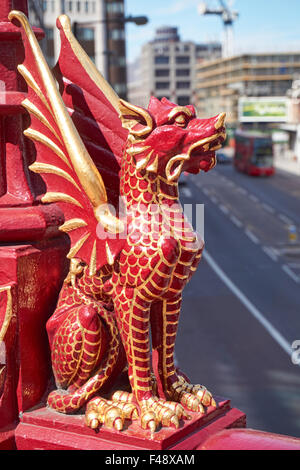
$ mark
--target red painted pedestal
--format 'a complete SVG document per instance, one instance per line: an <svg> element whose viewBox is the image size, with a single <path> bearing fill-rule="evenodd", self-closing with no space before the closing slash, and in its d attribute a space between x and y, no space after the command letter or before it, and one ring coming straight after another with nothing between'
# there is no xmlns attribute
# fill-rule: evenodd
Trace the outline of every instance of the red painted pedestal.
<svg viewBox="0 0 300 470"><path fill-rule="evenodd" d="M127 428L120 432L103 428L97 432L85 426L83 414L73 415L63 415L46 408L42 408L29 412L24 413L16 430L16 445L19 450L128 450L193 450L206 441L208 437L222 430L232 428L244 428L246 424L246 417L241 411L231 408L229 400L219 400L219 405L217 409L210 407L204 416L197 413L190 413L192 420L182 421L179 429L163 428L155 433L152 437L150 431L142 431L138 422L129 423Z"/></svg>

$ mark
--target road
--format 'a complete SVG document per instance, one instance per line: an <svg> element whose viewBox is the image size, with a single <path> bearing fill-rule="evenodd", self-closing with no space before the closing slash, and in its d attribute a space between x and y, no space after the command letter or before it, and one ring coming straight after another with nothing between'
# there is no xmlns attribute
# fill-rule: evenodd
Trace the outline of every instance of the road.
<svg viewBox="0 0 300 470"><path fill-rule="evenodd" d="M289 227L294 224L300 236L300 178L280 171L272 178L253 178L236 172L230 165L220 165L209 173L189 176L186 185L181 187L181 203L186 204L204 204L205 254L192 280L185 290L181 319L176 347L176 356L180 368L190 376L192 382L205 384L215 395L230 398L233 406L246 412L248 427L278 433L300 437L300 365L292 364L292 342L300 339L300 244L291 244L289 240Z"/></svg>

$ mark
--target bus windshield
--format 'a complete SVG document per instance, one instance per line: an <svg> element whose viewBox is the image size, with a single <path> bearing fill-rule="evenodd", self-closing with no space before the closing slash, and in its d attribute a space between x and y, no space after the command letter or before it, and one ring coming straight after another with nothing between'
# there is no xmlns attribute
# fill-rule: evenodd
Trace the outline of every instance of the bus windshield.
<svg viewBox="0 0 300 470"><path fill-rule="evenodd" d="M261 167L272 167L273 165L273 152L272 141L268 139L258 139L255 141L254 148L254 154L252 159L252 163L256 166Z"/></svg>

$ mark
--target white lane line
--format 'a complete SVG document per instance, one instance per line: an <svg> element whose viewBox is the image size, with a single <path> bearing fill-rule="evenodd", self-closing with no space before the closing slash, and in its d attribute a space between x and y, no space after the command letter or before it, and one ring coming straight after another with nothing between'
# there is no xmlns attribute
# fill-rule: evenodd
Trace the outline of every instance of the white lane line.
<svg viewBox="0 0 300 470"><path fill-rule="evenodd" d="M185 197L190 197L188 198L192 197L192 192L190 188L188 187L183 187L182 190L181 190Z"/></svg>
<svg viewBox="0 0 300 470"><path fill-rule="evenodd" d="M222 204L220 206L219 204L219 208L226 216L229 212L229 209L227 207Z"/></svg>
<svg viewBox="0 0 300 470"><path fill-rule="evenodd" d="M236 216L232 215L230 218L230 219L234 224L235 225L239 228L240 228L244 225L243 224Z"/></svg>
<svg viewBox="0 0 300 470"><path fill-rule="evenodd" d="M252 195L249 196L249 197L252 201L256 203L260 201L259 200L256 196Z"/></svg>
<svg viewBox="0 0 300 470"><path fill-rule="evenodd" d="M265 203L263 203L262 206L266 211L272 214L276 213L275 212L275 209L272 209L274 208Z"/></svg>
<svg viewBox="0 0 300 470"><path fill-rule="evenodd" d="M248 229L246 229L245 232L246 235L253 243L258 244L259 244L259 239Z"/></svg>
<svg viewBox="0 0 300 470"><path fill-rule="evenodd" d="M293 222L288 217L283 214L279 214L279 216L278 216L280 220L287 224L293 224Z"/></svg>
<svg viewBox="0 0 300 470"><path fill-rule="evenodd" d="M248 310L259 322L267 331L271 336L290 357L293 351L289 343L281 334L263 315L253 304L241 291L230 279L218 265L205 249L203 255L203 257L216 274L217 274L224 283L242 303Z"/></svg>
<svg viewBox="0 0 300 470"><path fill-rule="evenodd" d="M275 262L279 261L278 260L278 257L275 251L272 247L268 247L264 246L262 249L265 253L266 254Z"/></svg>
<svg viewBox="0 0 300 470"><path fill-rule="evenodd" d="M202 188L203 193L207 196L209 196L210 192L207 188Z"/></svg>
<svg viewBox="0 0 300 470"><path fill-rule="evenodd" d="M213 203L216 204L217 204L217 200L216 197L212 196L210 198Z"/></svg>
<svg viewBox="0 0 300 470"><path fill-rule="evenodd" d="M243 188L241 187L238 187L237 190L238 192L245 195L249 193Z"/></svg>
<svg viewBox="0 0 300 470"><path fill-rule="evenodd" d="M300 283L300 278L292 271L288 265L283 265L282 268L285 273L292 279L297 283Z"/></svg>

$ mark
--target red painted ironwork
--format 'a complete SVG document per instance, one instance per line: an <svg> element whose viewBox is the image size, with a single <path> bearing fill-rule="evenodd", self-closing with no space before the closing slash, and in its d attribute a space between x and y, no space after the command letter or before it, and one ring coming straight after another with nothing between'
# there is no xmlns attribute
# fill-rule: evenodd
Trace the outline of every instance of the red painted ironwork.
<svg viewBox="0 0 300 470"><path fill-rule="evenodd" d="M24 57L24 49L19 28L8 21L8 15L12 8L18 8L27 14L27 0L0 0L0 199L0 389L0 449L14 448L14 431L19 419L19 413L25 411L40 402L48 387L51 374L49 348L45 331L45 323L53 310L57 296L67 265L65 258L69 242L57 229L63 221L63 215L59 207L42 205L39 201L44 185L41 179L28 171L28 165L34 161L36 154L34 146L22 135L29 123L28 115L21 104L27 93L26 84L16 69ZM43 32L35 29L37 37L42 38Z"/></svg>
<svg viewBox="0 0 300 470"><path fill-rule="evenodd" d="M38 449L191 449L220 445L206 439L227 428L245 427L245 414L231 408L229 401L218 399L218 407L205 387L191 385L187 377L174 367L173 354L182 291L201 258L203 244L183 217L179 207L172 204L177 200L177 181L181 171L209 171L215 164L215 150L224 140L224 115L207 120L196 119L193 106L179 107L168 101L152 99L147 110L117 100L113 94L103 93L97 84L98 77L74 43L65 16L58 21L62 40L61 58L55 72L63 98L60 103L49 77L43 81L34 36L40 38L43 34L37 30L21 35L21 30L14 18L18 18L27 27L23 16L15 13L8 17L12 9L27 14L27 0L0 0L0 142L0 442L0 448ZM77 411L99 391L108 392L127 363L129 382L121 381L132 394L124 390L117 391L111 401L100 398L89 401L85 424L83 414L65 415L44 407L51 378L50 351L46 335L46 322L52 353L52 367L57 385L68 389L65 395L56 390L49 395L48 402L54 409L66 412ZM157 232L148 225L149 206L164 201L174 237L165 237L166 224L160 218ZM107 233L113 228L122 234L122 209L119 205L119 194L129 214L128 232L125 238L96 238L99 222ZM153 374L150 363L149 344L150 312L153 337ZM138 412L140 420L129 424L121 434L118 422L135 418ZM70 247L71 268L66 278L68 264L66 256ZM234 441L237 434L222 434L224 442L228 438ZM116 209L116 218L107 207L109 202ZM65 277L65 282L56 308L57 297ZM187 419L182 403L189 411L192 419ZM132 214L133 203L138 205L138 213ZM61 109L68 110L61 121ZM99 434L93 430L102 424ZM71 236L62 235L61 227Z"/></svg>

